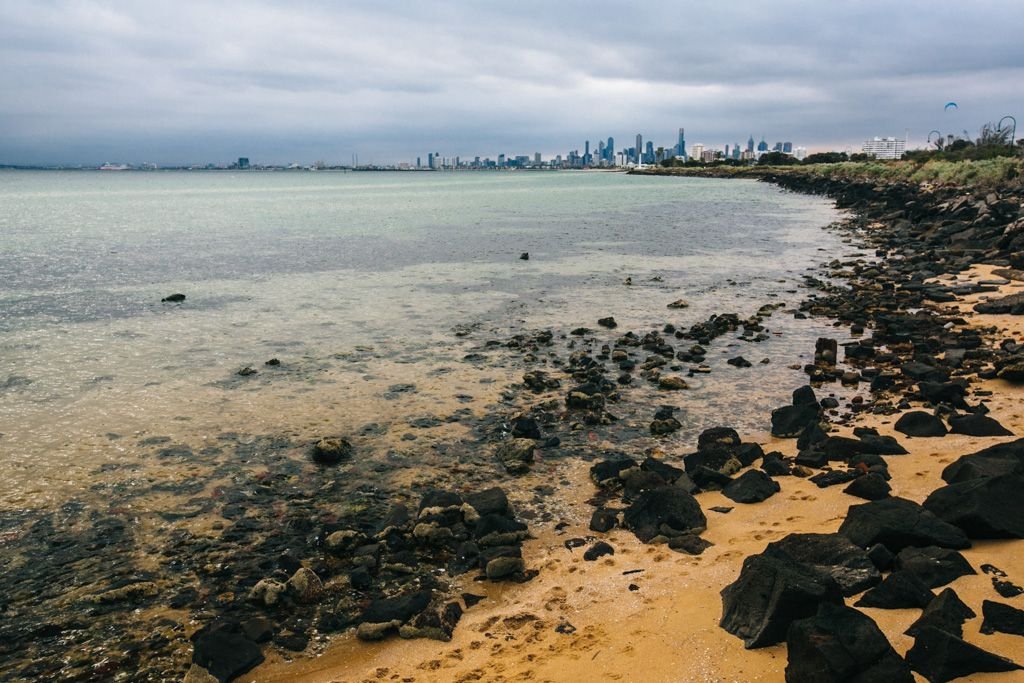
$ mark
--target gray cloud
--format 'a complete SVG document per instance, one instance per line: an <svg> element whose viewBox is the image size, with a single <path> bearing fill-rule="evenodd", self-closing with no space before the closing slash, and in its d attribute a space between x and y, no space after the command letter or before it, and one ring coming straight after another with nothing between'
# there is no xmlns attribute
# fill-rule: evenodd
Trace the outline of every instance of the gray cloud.
<svg viewBox="0 0 1024 683"><path fill-rule="evenodd" d="M611 135L622 145L639 131L658 144L673 144L675 128L686 126L688 141L717 145L744 141L749 134L820 148L855 146L867 136L911 133L911 141L922 141L928 130L972 130L1005 114L1024 113L1024 46L1015 33L1024 22L1024 2L977 2L770 2L475 2L165 2L38 1L0 0L0 163L90 163L107 160L180 162L228 160L241 154L265 162L362 159L382 162L408 160L432 150L447 155L561 153ZM958 113L942 112L947 99L960 102Z"/></svg>

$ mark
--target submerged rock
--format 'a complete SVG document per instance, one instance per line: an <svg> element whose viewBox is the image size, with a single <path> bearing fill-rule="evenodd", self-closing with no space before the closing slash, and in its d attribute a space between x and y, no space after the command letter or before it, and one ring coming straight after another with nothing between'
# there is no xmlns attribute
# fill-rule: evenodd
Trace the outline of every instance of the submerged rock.
<svg viewBox="0 0 1024 683"><path fill-rule="evenodd" d="M193 648L192 662L204 669L222 683L226 683L245 673L264 661L260 646L245 636L237 623L232 621L220 621L201 629L192 636Z"/></svg>
<svg viewBox="0 0 1024 683"><path fill-rule="evenodd" d="M175 293L165 297L161 299L161 302L169 302L178 303L182 302L186 300L186 295L179 293Z"/></svg>
<svg viewBox="0 0 1024 683"><path fill-rule="evenodd" d="M354 450L352 445L346 438L326 437L319 440L312 448L312 458L315 463L331 465L336 464L342 460L351 456Z"/></svg>

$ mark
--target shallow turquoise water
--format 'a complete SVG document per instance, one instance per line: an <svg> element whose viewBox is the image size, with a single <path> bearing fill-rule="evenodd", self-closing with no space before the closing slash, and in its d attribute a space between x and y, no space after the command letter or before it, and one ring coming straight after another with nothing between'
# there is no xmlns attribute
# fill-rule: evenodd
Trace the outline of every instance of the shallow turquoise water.
<svg viewBox="0 0 1024 683"><path fill-rule="evenodd" d="M342 432L377 410L378 383L423 378L485 340L546 326L565 331L613 314L623 330L660 328L667 320L684 327L723 310L749 315L766 302L799 300L793 292L800 275L837 245L821 228L836 217L829 203L750 181L642 177L613 173L442 173L0 172L0 457L12 471L0 500L10 507L59 497L58 489L87 481L99 464L125 457L127 448L109 444L106 434L169 434L188 442L217 430L275 430L296 413L340 420ZM696 381L699 400L717 406L741 426L756 407L735 388L710 378ZM238 391L236 371L279 356L292 371L262 393ZM818 330L786 326L780 316L776 324L787 333L769 349L781 355L806 346ZM480 380L455 372L448 384L434 382L436 401ZM348 353L371 346L374 360L348 368ZM162 304L159 299L176 291L188 295L184 305ZM683 311L666 311L666 304L682 297L692 305ZM771 384L785 369L772 367L757 385ZM515 375L515 369L494 369L496 381ZM474 334L456 338L456 326L470 326Z"/></svg>

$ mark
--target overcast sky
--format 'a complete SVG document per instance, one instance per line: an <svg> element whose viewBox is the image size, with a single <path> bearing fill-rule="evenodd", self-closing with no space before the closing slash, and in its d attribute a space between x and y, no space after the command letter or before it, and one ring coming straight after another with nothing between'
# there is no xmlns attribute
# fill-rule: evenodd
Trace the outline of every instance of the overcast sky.
<svg viewBox="0 0 1024 683"><path fill-rule="evenodd" d="M678 127L685 126L687 142L718 147L756 137L819 149L857 149L865 137L910 134L911 147L923 143L930 129L956 133L1012 113L1024 119L1024 1L831 2L526 0L499 2L376 0L369 2L186 1L0 0L0 163L222 162L246 155L256 163L324 160L337 163L414 161L430 152L467 157L543 153L546 157L614 136L618 148L631 144L638 132L659 145L673 145ZM957 101L959 110L943 111L947 101Z"/></svg>

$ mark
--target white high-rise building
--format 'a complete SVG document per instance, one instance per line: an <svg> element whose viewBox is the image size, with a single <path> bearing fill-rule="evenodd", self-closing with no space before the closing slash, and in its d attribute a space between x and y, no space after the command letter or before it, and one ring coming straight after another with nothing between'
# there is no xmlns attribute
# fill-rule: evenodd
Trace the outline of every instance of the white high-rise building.
<svg viewBox="0 0 1024 683"><path fill-rule="evenodd" d="M704 143L696 143L692 145L690 153L690 157L694 159L701 159L704 149Z"/></svg>
<svg viewBox="0 0 1024 683"><path fill-rule="evenodd" d="M862 152L878 159L899 159L904 155L906 144L906 140L893 137L880 138L876 137L871 140L865 141L862 147Z"/></svg>
<svg viewBox="0 0 1024 683"><path fill-rule="evenodd" d="M805 147L799 146L794 148L793 155L796 159L803 161L807 155L807 148Z"/></svg>

